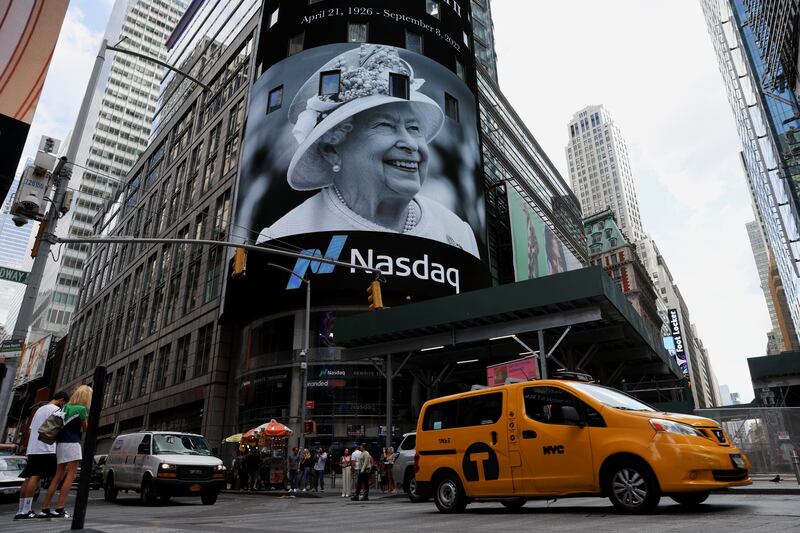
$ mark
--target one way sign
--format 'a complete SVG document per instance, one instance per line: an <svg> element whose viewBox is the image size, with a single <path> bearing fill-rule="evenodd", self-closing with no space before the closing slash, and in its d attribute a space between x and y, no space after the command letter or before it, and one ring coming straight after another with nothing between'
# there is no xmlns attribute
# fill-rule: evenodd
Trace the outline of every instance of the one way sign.
<svg viewBox="0 0 800 533"><path fill-rule="evenodd" d="M26 283L29 272L20 271L4 267L0 267L0 280L2 280L20 283Z"/></svg>

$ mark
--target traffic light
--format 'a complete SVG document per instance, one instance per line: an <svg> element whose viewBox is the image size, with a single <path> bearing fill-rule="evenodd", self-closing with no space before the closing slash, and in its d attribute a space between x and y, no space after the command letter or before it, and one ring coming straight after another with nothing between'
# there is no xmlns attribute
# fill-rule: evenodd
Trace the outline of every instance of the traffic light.
<svg viewBox="0 0 800 533"><path fill-rule="evenodd" d="M246 265L247 249L240 247L235 249L233 261L233 266L231 276L232 278L237 279L245 277L246 273Z"/></svg>
<svg viewBox="0 0 800 533"><path fill-rule="evenodd" d="M316 433L316 421L307 420L305 421L304 422L304 434L312 434Z"/></svg>
<svg viewBox="0 0 800 533"><path fill-rule="evenodd" d="M381 282L376 280L370 283L370 285L367 290L368 296L369 310L379 310L384 308L382 300L381 289Z"/></svg>
<svg viewBox="0 0 800 533"><path fill-rule="evenodd" d="M44 232L46 226L47 226L46 222L41 222L33 245L31 251L31 258L36 258L41 242Z"/></svg>

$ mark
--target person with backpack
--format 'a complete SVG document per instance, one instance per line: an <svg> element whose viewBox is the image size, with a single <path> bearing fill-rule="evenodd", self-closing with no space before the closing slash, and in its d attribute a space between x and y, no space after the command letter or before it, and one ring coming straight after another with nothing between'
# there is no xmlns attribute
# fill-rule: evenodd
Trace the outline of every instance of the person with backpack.
<svg viewBox="0 0 800 533"><path fill-rule="evenodd" d="M88 428L88 411L91 401L93 389L87 385L81 385L73 393L69 401L63 408L63 426L58 435L56 442L57 470L48 488L47 493L42 503L42 510L38 517L47 518L71 518L64 508L67 497L77 473L78 465L82 459L81 436ZM50 503L60 484L61 488L55 512L50 512Z"/></svg>
<svg viewBox="0 0 800 533"><path fill-rule="evenodd" d="M68 397L66 392L60 391L55 394L50 402L38 408L32 418L29 429L29 437L27 449L27 464L19 476L25 479L20 489L19 508L13 520L32 519L38 515L32 511L32 500L41 479L51 477L56 473L56 442L46 443L39 439L39 429L50 416L58 412L67 403Z"/></svg>

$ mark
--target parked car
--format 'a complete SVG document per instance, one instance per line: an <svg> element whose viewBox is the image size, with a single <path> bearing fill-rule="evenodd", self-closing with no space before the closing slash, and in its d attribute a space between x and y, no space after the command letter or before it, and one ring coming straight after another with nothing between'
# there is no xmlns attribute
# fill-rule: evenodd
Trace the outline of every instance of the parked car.
<svg viewBox="0 0 800 533"><path fill-rule="evenodd" d="M23 456L0 456L0 495L4 498L18 498L21 486L24 480L18 477L27 464L27 459Z"/></svg>
<svg viewBox="0 0 800 533"><path fill-rule="evenodd" d="M225 486L226 469L221 460L213 455L206 440L202 435L177 432L163 432L153 431L121 435L116 438L106 459L103 488L106 501L112 502L116 500L119 490L132 490L139 493L142 504L154 504L159 497L164 502L173 496L200 496L203 504L212 506L216 501L219 493Z"/></svg>
<svg viewBox="0 0 800 533"><path fill-rule="evenodd" d="M417 492L417 485L414 470L413 471L416 442L416 432L405 433L398 449L398 455L395 461L392 472L396 483L403 488L403 490L412 502L417 503L428 501L429 496Z"/></svg>
<svg viewBox="0 0 800 533"><path fill-rule="evenodd" d="M92 490L100 489L103 485L103 471L108 455L102 454L100 455L94 455L90 486Z"/></svg>

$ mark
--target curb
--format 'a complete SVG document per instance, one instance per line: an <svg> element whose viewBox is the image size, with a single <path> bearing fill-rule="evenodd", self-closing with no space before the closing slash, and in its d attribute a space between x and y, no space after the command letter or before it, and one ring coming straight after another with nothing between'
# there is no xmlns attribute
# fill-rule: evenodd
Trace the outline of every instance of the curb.
<svg viewBox="0 0 800 533"><path fill-rule="evenodd" d="M750 487L734 487L727 489L722 489L712 493L719 494L744 495L800 495L800 485L796 488L772 488Z"/></svg>

